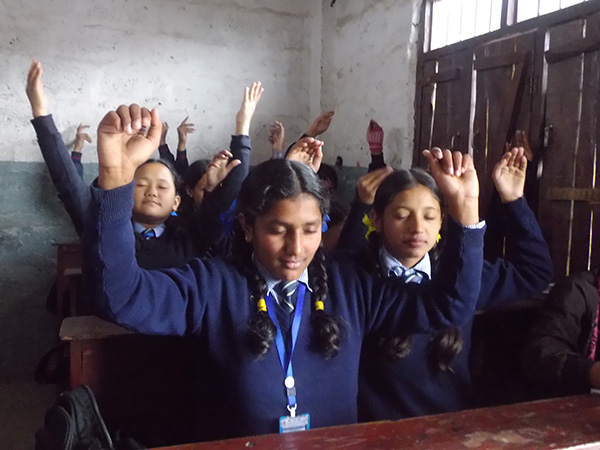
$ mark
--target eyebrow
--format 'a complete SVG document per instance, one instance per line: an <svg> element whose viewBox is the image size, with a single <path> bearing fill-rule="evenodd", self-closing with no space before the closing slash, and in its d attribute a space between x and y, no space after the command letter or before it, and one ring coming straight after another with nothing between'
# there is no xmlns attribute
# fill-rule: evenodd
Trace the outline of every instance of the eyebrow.
<svg viewBox="0 0 600 450"><path fill-rule="evenodd" d="M273 219L268 222L267 221L267 225L279 225L287 227L291 226L291 224L277 219ZM305 227L306 226L316 226L320 225L321 222L319 220L315 220L315 221L303 223L301 226Z"/></svg>

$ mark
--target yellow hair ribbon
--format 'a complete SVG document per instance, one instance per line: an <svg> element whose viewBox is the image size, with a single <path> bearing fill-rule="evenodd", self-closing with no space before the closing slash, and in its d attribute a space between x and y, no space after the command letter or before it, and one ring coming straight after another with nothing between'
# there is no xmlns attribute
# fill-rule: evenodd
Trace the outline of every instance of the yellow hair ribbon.
<svg viewBox="0 0 600 450"><path fill-rule="evenodd" d="M365 238L368 238L370 234L376 230L374 225L367 214L365 214L362 220L363 224L367 226L368 228L368 230L365 236Z"/></svg>
<svg viewBox="0 0 600 450"><path fill-rule="evenodd" d="M437 238L436 243L439 243L442 237L441 238L441 234L438 233L438 234Z"/></svg>
<svg viewBox="0 0 600 450"><path fill-rule="evenodd" d="M259 312L267 312L267 308L266 303L264 299L260 299L257 303L257 307Z"/></svg>
<svg viewBox="0 0 600 450"><path fill-rule="evenodd" d="M315 310L320 311L324 310L324 303L321 301L316 301L315 303L314 301Z"/></svg>

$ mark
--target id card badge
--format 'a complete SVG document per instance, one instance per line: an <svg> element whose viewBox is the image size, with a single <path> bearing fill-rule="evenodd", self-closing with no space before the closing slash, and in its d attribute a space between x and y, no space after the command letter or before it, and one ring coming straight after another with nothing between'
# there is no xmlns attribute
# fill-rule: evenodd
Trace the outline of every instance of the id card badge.
<svg viewBox="0 0 600 450"><path fill-rule="evenodd" d="M296 417L284 416L280 417L279 422L279 433L287 433L291 432L302 431L310 429L310 416L308 413L295 416Z"/></svg>

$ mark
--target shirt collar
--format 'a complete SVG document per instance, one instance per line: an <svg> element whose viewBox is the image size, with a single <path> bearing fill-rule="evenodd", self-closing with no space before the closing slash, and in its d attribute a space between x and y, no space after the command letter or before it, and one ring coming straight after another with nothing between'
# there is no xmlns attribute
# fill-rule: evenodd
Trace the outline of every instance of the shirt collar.
<svg viewBox="0 0 600 450"><path fill-rule="evenodd" d="M388 252L384 245L382 245L379 254L380 263L382 270L383 276L387 277L392 268L399 266L404 270L408 269ZM424 257L414 266L411 269L422 274L426 279L431 279L431 263L429 253L426 253Z"/></svg>
<svg viewBox="0 0 600 450"><path fill-rule="evenodd" d="M253 261L257 268L260 274L264 279L267 286L267 291L266 295L275 295L277 298L277 293L275 288L282 280L279 279L273 276L253 255ZM309 268L305 269L297 280L298 281L304 284L309 291L312 292L308 279L308 269Z"/></svg>
<svg viewBox="0 0 600 450"><path fill-rule="evenodd" d="M164 232L166 228L165 224L163 223L162 223L152 228L154 231L156 239L157 238L161 236ZM133 221L134 231L141 234L148 228L145 227L141 224L137 222Z"/></svg>

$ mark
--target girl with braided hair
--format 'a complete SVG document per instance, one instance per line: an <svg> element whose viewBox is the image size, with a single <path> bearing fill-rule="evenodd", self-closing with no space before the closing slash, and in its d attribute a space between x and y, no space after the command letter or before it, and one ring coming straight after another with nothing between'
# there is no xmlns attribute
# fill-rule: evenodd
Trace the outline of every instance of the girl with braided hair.
<svg viewBox="0 0 600 450"><path fill-rule="evenodd" d="M231 258L193 259L183 269L141 270L136 263L127 212L130 208L133 174L159 141L161 124L156 110L123 105L105 116L98 128L99 179L92 189L92 213L84 237L84 272L89 298L98 316L142 333L169 335L189 335L198 339L201 350L199 365L203 382L198 388L198 412L197 439L216 439L353 423L357 420L358 365L363 338L370 333L424 332L456 325L463 318L472 315L481 277L483 230L465 227L478 222L478 182L470 158L461 159L427 157L439 182L448 191L451 214L455 221L448 226L449 243L437 263L446 275L422 287L372 276L356 260L345 255L326 258L321 248L322 225L329 203L315 171L303 163L278 159L259 164L245 179L236 205L237 219ZM323 143L307 137L307 152L319 152ZM147 137L134 133L139 127L150 125Z"/></svg>
<svg viewBox="0 0 600 450"><path fill-rule="evenodd" d="M473 317L465 317L463 324L431 333L412 334L407 330L394 334L375 334L366 339L362 352L359 381L359 421L392 420L461 410L475 404L469 370L469 358ZM438 265L440 248L448 242L443 217L445 209L444 198L432 175L418 168L393 171L388 167L368 173L359 183L353 210L358 211L373 208L371 214L373 230L365 241L364 230L356 227L362 217L349 217L346 227L340 240L342 246L363 247L365 265L376 276L397 278L406 283L426 284L445 274ZM526 162L522 148L515 148L505 154L493 172L494 183L503 202L501 206L507 229L505 258L484 261L477 309L489 308L525 299L543 290L552 278L552 265L548 249L534 215L523 197Z"/></svg>

